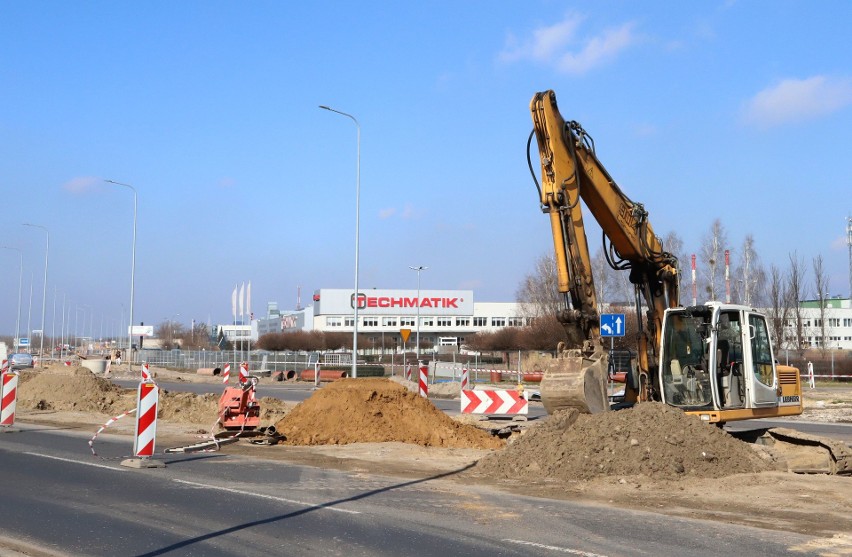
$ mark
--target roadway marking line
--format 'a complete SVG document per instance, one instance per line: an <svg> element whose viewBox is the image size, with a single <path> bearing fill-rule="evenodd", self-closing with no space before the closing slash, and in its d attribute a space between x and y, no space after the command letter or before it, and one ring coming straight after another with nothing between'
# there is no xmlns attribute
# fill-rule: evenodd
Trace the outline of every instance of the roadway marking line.
<svg viewBox="0 0 852 557"><path fill-rule="evenodd" d="M264 494L248 492L243 490L212 485L177 479L171 481L195 487L222 491L242 495L246 495L254 497L303 506L310 508L322 509L339 512L353 514L363 514L359 511L356 511L344 509L336 508L330 504L315 504L297 500L283 498Z"/></svg>
<svg viewBox="0 0 852 557"><path fill-rule="evenodd" d="M582 557L607 557L602 555L585 551L562 547L547 545L539 543L521 540L507 539L502 540L502 541L515 544L524 545L565 553Z"/></svg>
<svg viewBox="0 0 852 557"><path fill-rule="evenodd" d="M120 468L94 463L65 458L49 455L39 453L29 452L24 452L23 454L50 459L84 465L93 467L102 468L115 471L127 471L126 469Z"/></svg>

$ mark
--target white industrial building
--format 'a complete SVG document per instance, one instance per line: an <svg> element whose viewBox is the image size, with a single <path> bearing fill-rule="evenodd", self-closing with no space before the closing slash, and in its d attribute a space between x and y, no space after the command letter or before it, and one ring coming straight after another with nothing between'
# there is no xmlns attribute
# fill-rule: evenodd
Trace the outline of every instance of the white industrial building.
<svg viewBox="0 0 852 557"><path fill-rule="evenodd" d="M411 330L410 344L414 342L418 323L418 307L421 344L438 346L461 345L467 336L484 331L492 332L506 326L523 326L529 324L529 319L525 317L520 304L515 302L475 302L472 290L421 290L419 297L416 290L375 289L361 292L358 331L372 340L374 346L392 347L401 345L401 329ZM255 341L264 334L275 332L307 331L311 330L352 333L354 328L353 293L352 289L319 289L313 294L313 305L298 310L279 311L277 303L269 302L266 317L251 322L251 340ZM835 297L823 300L805 300L800 303L804 343L807 347L852 350L852 299ZM795 320L791 313L786 318L784 339L778 343L779 348L795 348L796 332ZM245 338L249 333L249 325L224 325L222 329L227 339ZM771 311L763 310L769 317ZM824 317L825 327L821 323Z"/></svg>
<svg viewBox="0 0 852 557"><path fill-rule="evenodd" d="M835 297L822 300L805 300L800 303L800 310L802 318L802 332L803 342L807 347L846 350L852 349L852 299ZM785 337L779 347L793 349L796 345L796 320L794 316L788 313L785 320Z"/></svg>
<svg viewBox="0 0 852 557"><path fill-rule="evenodd" d="M475 302L472 290L420 290L411 290L373 289L359 293L358 332L368 337L374 344L388 347L402 346L401 332L404 328L410 331L409 345L413 346L418 330L418 317L421 344L439 346L460 346L468 335L484 331L494 331L507 326L522 326L528 324L528 318L523 316L520 304L513 302ZM299 310L284 312L278 310L276 302L269 303L266 317L252 322L252 340L266 333L311 330L354 333L354 297L351 289L321 289L314 292L312 306Z"/></svg>

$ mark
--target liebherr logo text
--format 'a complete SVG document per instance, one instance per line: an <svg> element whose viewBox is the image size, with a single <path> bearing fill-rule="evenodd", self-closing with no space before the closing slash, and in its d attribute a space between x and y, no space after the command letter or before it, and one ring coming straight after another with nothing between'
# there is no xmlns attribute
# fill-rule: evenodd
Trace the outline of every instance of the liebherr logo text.
<svg viewBox="0 0 852 557"><path fill-rule="evenodd" d="M418 307L418 298L414 297L410 298L404 297L371 297L359 295L359 308L393 308L397 307L402 308L414 308ZM458 301L464 301L458 298L438 297L432 298L419 298L419 307L438 308L453 308L458 309Z"/></svg>
<svg viewBox="0 0 852 557"><path fill-rule="evenodd" d="M783 396L782 398L782 402L784 403L799 402L800 398L798 395L793 395L789 396Z"/></svg>

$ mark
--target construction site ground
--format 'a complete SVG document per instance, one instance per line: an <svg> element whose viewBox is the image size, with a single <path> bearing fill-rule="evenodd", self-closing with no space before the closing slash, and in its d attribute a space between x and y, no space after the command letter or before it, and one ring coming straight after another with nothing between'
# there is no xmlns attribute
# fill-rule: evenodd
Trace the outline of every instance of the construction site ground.
<svg viewBox="0 0 852 557"><path fill-rule="evenodd" d="M499 439L484 430L481 418L467 415L451 418L414 393L414 385L400 380L358 378L329 383L298 405L263 396L263 385L272 379L262 378L258 386L263 425L274 425L287 438L273 447L240 442L220 448L224 453L369 474L422 478L458 471L441 479L548 498L567 499L620 508L629 508L818 536L826 555L852 555L852 477L790 474L770 455L672 408L652 403L624 411L587 416L564 412L530 424L507 439ZM54 366L22 374L19 386L17 418L22 423L43 423L95 433L107 420L135 407L135 389L122 389L81 367ZM196 443L211 432L216 420L218 394L161 393L156 450ZM819 384L815 390L805 389L805 413L797 419L818 422L852 423L852 385ZM221 378L152 368L157 380L207 382L221 386ZM112 424L106 432L128 436L128 454L132 448L133 417L127 417ZM130 375L113 367L112 378L137 378L138 370ZM458 391L458 384L438 387L446 397Z"/></svg>

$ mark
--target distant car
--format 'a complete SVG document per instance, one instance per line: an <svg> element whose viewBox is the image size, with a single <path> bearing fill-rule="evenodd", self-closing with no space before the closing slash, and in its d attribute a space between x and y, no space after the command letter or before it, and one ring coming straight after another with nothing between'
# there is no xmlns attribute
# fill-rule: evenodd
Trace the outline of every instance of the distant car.
<svg viewBox="0 0 852 557"><path fill-rule="evenodd" d="M34 366L34 361L32 355L27 353L16 353L8 356L8 360L9 366L12 370L16 369L33 368Z"/></svg>

